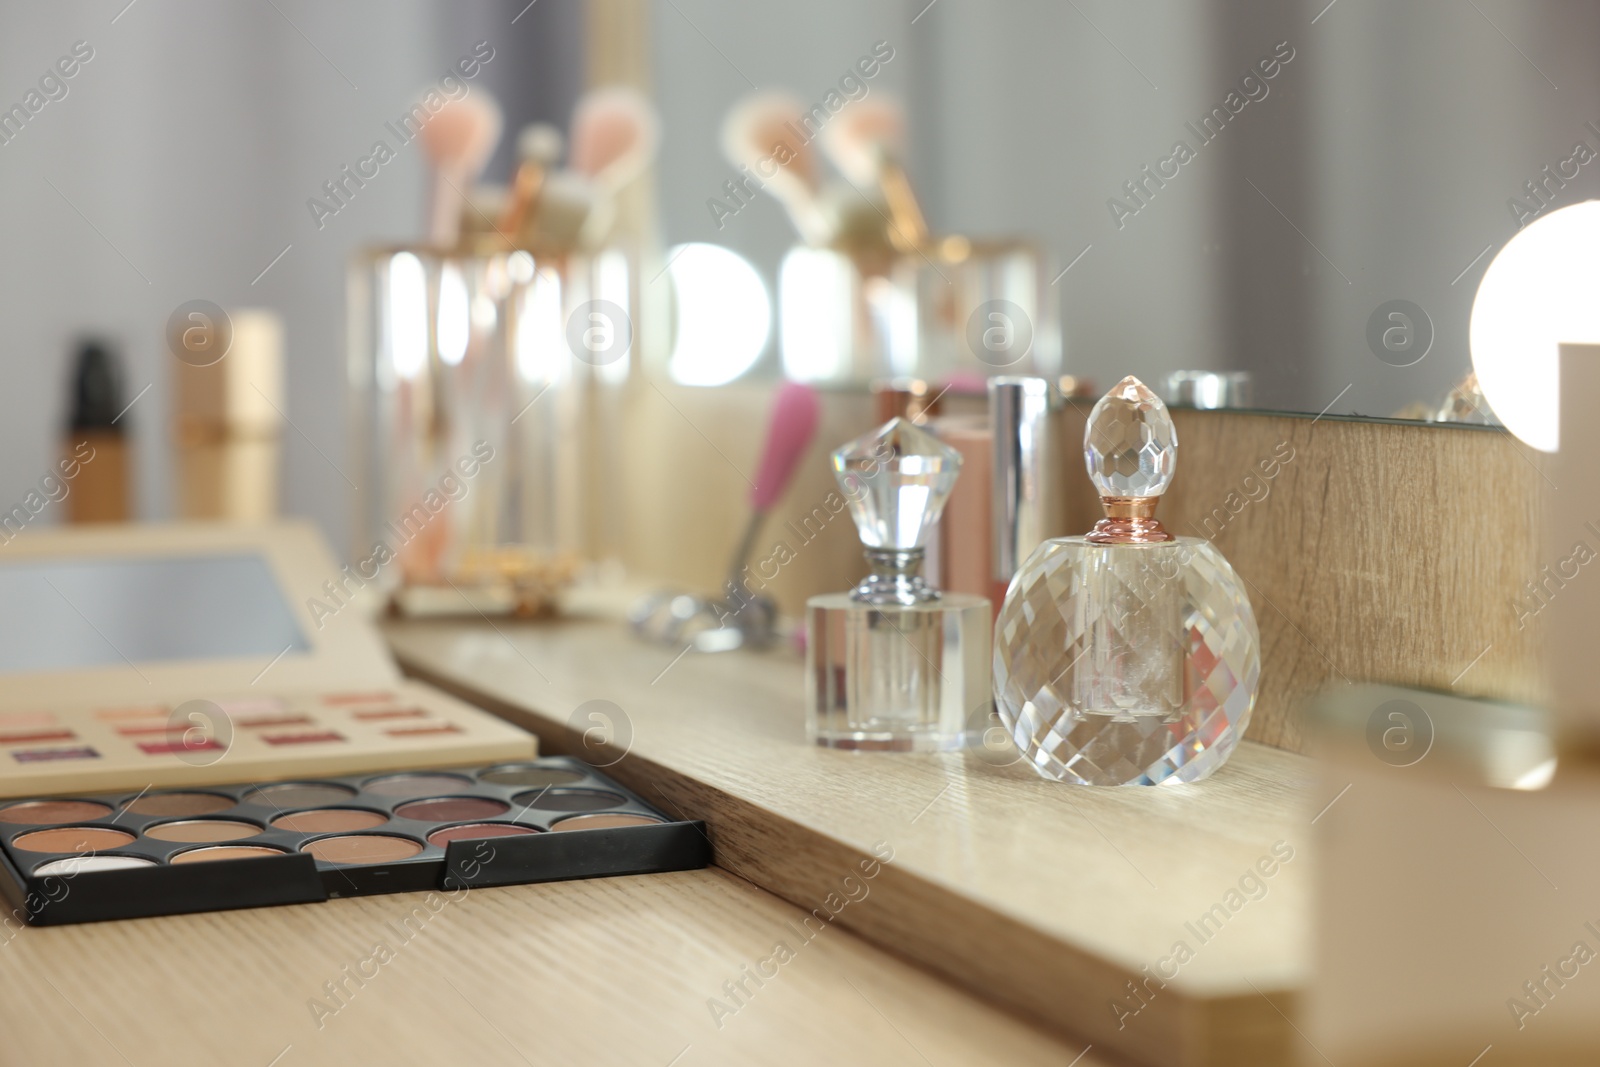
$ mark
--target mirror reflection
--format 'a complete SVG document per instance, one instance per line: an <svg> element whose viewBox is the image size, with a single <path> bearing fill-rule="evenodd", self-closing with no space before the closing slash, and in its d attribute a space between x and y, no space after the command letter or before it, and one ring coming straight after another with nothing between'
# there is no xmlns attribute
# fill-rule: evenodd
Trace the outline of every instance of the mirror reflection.
<svg viewBox="0 0 1600 1067"><path fill-rule="evenodd" d="M659 387L769 389L781 379L863 396L875 380L915 378L977 410L988 377L1047 377L1091 398L1132 372L1173 404L1477 424L1514 421L1527 441L1548 421L1537 387L1509 395L1493 367L1534 367L1554 359L1514 312L1574 272L1510 273L1483 317L1487 396L1473 378L1474 301L1508 243L1594 195L1600 142L1599 9L1554 0L1245 2L906 3L721 6L706 0L548 5L489 0L443 5L199 9L151 0L108 14L74 3L6 11L0 35L0 186L12 206L0 225L14 267L0 293L15 356L4 367L7 407L16 498L52 463L63 423L104 437L95 469L120 488L96 517L214 515L203 469L173 469L170 444L237 432L264 444L232 514L313 513L341 536L369 450L392 435L385 411L424 421L502 398L505 424L548 386L590 380L618 394ZM549 456L581 426L616 425L621 399L597 417L557 406L496 446ZM506 504L558 514L561 496L615 461L593 447L594 470L552 475L537 499ZM487 435L456 424L422 469L446 465ZM214 365L239 371L227 404L186 371ZM213 42L258 41L260 63L233 63ZM372 511L419 488L385 486L354 505ZM597 513L579 540L616 525Z"/></svg>
<svg viewBox="0 0 1600 1067"><path fill-rule="evenodd" d="M658 12L652 29L656 92L670 146L659 165L661 225L668 240L720 242L756 265L772 287L780 328L759 370L814 377L837 373L839 337L862 321L886 320L870 334L879 373L907 373L896 329L919 328L918 372L929 377L1010 357L1004 319L985 316L1014 304L1032 321L1034 371L1062 370L1105 385L1129 368L1151 383L1184 371L1243 372L1238 402L1263 409L1388 417L1481 419L1482 397L1454 390L1469 372L1468 322L1476 289L1496 251L1531 220L1594 195L1600 142L1600 79L1590 58L1600 13L1576 4L1336 3L974 4L920 2L879 7L834 3L788 12L687 2ZM878 249L917 241L921 222L929 236L920 253L879 275L814 250L871 233ZM814 306L826 290L831 317L784 316L784 304ZM981 319L970 344L950 306ZM772 142L795 161L768 178ZM919 314L894 316L895 299L871 291L891 288Z"/></svg>

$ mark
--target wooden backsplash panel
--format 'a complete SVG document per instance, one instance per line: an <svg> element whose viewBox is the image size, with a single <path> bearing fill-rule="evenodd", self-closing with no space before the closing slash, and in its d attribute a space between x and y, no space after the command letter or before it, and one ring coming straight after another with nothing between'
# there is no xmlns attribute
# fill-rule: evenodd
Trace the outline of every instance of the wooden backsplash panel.
<svg viewBox="0 0 1600 1067"><path fill-rule="evenodd" d="M1159 514L1173 532L1210 537L1247 582L1262 637L1263 666L1260 698L1248 737L1284 748L1303 751L1300 706L1307 695L1341 681L1380 681L1511 700L1542 700L1536 626L1521 627L1512 599L1538 573L1538 520L1542 483L1536 455L1505 433L1473 429L1228 413L1176 412L1180 449L1177 478Z"/></svg>
<svg viewBox="0 0 1600 1067"><path fill-rule="evenodd" d="M1512 600L1538 572L1539 457L1502 432L1253 414L1175 411L1180 441L1178 476L1158 515L1172 531L1213 539L1248 584L1264 644L1261 692L1248 737L1289 750L1304 750L1299 711L1306 695L1342 681L1381 681L1511 700L1542 700L1536 627L1521 629ZM765 426L770 388L690 389L642 384L629 396L625 561L634 577L707 592L718 590L744 519ZM780 541L794 549L765 589L794 617L809 595L847 588L865 570L853 528L844 514L807 542L795 531L834 487L825 454L872 425L871 404L860 394L830 393L823 396L823 423L794 483L757 539L757 558L771 559ZM1088 407L1085 402L1063 412L1062 438L1074 452L1064 469L1068 532L1086 531L1101 512L1076 451Z"/></svg>
<svg viewBox="0 0 1600 1067"><path fill-rule="evenodd" d="M630 392L626 425L624 561L632 578L705 595L722 593L730 560L750 514L749 500L763 445L772 396L771 387L739 385L713 389L644 384ZM819 508L828 511L828 496L838 491L826 458L831 450L871 427L872 407L868 397L855 393L823 394L821 424L788 489L757 535L750 565L762 593L775 597L786 615L798 618L809 595L846 589L866 570L860 544L848 515L842 512L824 525L804 520Z"/></svg>

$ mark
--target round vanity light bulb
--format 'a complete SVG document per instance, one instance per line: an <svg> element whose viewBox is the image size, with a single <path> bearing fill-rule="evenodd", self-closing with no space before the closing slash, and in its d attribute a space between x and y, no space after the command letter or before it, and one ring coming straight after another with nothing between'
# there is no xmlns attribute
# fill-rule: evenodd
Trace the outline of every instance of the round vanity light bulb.
<svg viewBox="0 0 1600 1067"><path fill-rule="evenodd" d="M1492 260L1478 288L1471 313L1469 338L1472 363L1481 389L1498 420L1521 440L1542 451L1555 452L1559 445L1559 379L1558 346L1562 343L1600 343L1600 201L1586 201L1549 213L1517 233Z"/></svg>
<svg viewBox="0 0 1600 1067"><path fill-rule="evenodd" d="M767 345L771 328L771 300L763 280L753 265L733 250L709 243L688 243L669 250L666 270L675 294L676 331L668 366L670 378L681 385L722 386L743 374L758 361Z"/></svg>

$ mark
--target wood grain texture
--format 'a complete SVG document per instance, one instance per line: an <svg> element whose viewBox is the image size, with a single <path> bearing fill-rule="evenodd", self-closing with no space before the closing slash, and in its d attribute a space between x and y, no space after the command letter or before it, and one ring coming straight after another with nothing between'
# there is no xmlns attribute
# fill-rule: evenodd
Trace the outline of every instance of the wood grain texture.
<svg viewBox="0 0 1600 1067"><path fill-rule="evenodd" d="M706 595L723 595L733 553L750 513L749 500L764 437L771 389L746 385L699 389L654 384L631 393L625 429L630 444L624 469L626 522L624 557L630 575L638 580ZM871 428L871 401L865 393L829 393L822 396L821 421L811 446L803 454L787 492L777 502L756 538L750 562L754 590L775 598L788 616L799 617L808 596L849 588L865 571L860 542L848 515L829 513L825 501L839 492L826 458L832 449ZM804 520L818 510L829 519L806 528Z"/></svg>
<svg viewBox="0 0 1600 1067"><path fill-rule="evenodd" d="M629 1067L918 1063L926 1056L941 1064L1065 1064L1080 1052L829 925L806 942L794 932L805 913L720 871L707 871L434 894L401 894L337 900L317 904L61 927L6 929L0 947L0 999L7 1021L0 1064L273 1067L464 1064L494 1067L571 1064ZM760 984L747 977L781 940L795 953ZM865 895L850 908L881 908L870 881ZM742 981L748 993L730 997L723 983ZM1085 1067L1106 1067L1096 1051L1078 1062ZM344 985L337 1000L327 991L329 982Z"/></svg>
<svg viewBox="0 0 1600 1067"><path fill-rule="evenodd" d="M844 753L810 746L804 740L801 662L791 653L703 655L639 644L614 622L572 621L558 624L488 625L396 624L387 629L392 646L408 671L537 731L544 750L586 757L670 812L709 821L718 864L810 911L880 842L895 851L872 890L882 907L843 912L838 922L1014 1011L1083 1042L1162 1067L1289 1063L1297 1040L1285 1018L1306 975L1310 818L1328 798L1307 798L1305 757L1247 743L1214 779L1182 789L1080 790L1045 781L1018 764L1000 766L968 753L925 756ZM1188 928L1217 907L1280 841L1294 853L1252 892L1202 939ZM1194 954L1142 1009L1127 988L1183 941Z"/></svg>
<svg viewBox="0 0 1600 1067"><path fill-rule="evenodd" d="M1306 744L1299 713L1304 697L1332 683L1379 681L1510 700L1543 700L1536 625L1521 630L1513 601L1539 573L1539 494L1545 487L1539 457L1506 433L1483 429L1230 412L1176 411L1180 448L1178 475L1158 514L1173 532L1211 538L1247 582L1264 643L1261 694L1248 737L1299 753ZM626 561L635 578L709 593L720 589L740 529L767 406L766 389L750 386L697 390L664 386L643 391L632 400L627 499L629 532ZM791 617L799 614L807 596L846 589L864 572L855 532L843 515L808 540L793 527L833 490L826 451L872 427L872 410L865 394L828 393L817 440L758 538L757 558L770 558L780 541L792 551L764 589ZM1068 533L1085 532L1102 513L1076 452L1091 401L1064 410L1060 436L1075 452L1063 471ZM950 411L983 411L977 400L946 398Z"/></svg>
<svg viewBox="0 0 1600 1067"><path fill-rule="evenodd" d="M1544 485L1534 455L1505 433L1489 430L1245 414L1175 411L1181 445L1177 478L1158 515L1176 533L1211 538L1246 582L1262 636L1263 667L1259 700L1247 737L1299 752L1307 742L1300 715L1306 697L1332 684L1377 681L1517 701L1540 701L1543 695L1536 628L1521 629L1511 600L1538 571L1540 493Z"/></svg>

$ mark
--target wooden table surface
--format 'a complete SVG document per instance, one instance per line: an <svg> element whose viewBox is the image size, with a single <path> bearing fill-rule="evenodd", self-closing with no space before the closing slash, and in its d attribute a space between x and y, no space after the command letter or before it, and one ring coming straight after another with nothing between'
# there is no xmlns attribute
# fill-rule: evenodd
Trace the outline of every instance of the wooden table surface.
<svg viewBox="0 0 1600 1067"><path fill-rule="evenodd" d="M303 905L11 931L0 949L0 1065L26 1067L129 1064L133 1067L273 1067L472 1064L476 1067L884 1064L1069 1064L1084 1051L1021 1022L830 924L806 941L795 932L806 913L726 873L714 870L477 890L455 894L394 894ZM870 884L853 909L879 909ZM1096 1049L1075 1062L1081 1067L1105 1067ZM776 943L785 942L793 955L773 963ZM749 993L731 996L723 984L742 982ZM327 983L344 984L338 1000L329 995ZM747 977L764 963L769 979Z"/></svg>
<svg viewBox="0 0 1600 1067"><path fill-rule="evenodd" d="M962 754L920 756L840 753L805 744L801 663L790 651L705 655L640 644L616 623L597 620L526 624L481 621L396 623L386 628L392 646L407 669L538 732L545 750L586 757L670 812L708 820L719 865L807 910L818 906L861 858L882 844L895 854L872 888L882 907L844 910L837 922L1076 1042L1166 1067L1288 1063L1303 1050L1290 1022L1296 993L1308 974L1312 818L1331 797L1310 796L1307 758L1246 743L1223 770L1202 784L1177 788L1091 790L1045 782L1023 766Z"/></svg>

